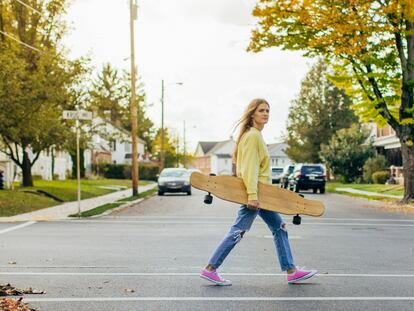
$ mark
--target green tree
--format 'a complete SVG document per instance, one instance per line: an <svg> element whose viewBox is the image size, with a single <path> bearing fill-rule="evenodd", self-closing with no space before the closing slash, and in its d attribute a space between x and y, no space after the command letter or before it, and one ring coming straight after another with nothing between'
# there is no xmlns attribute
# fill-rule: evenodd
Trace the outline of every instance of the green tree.
<svg viewBox="0 0 414 311"><path fill-rule="evenodd" d="M174 167L178 167L179 163L183 163L183 155L179 149L179 139L170 134L170 130L167 128L164 129L164 137L165 159L165 163L164 168ZM153 142L153 160L160 161L161 149L161 129L159 129L157 133Z"/></svg>
<svg viewBox="0 0 414 311"><path fill-rule="evenodd" d="M351 128L338 130L332 137L329 142L329 144L322 144L320 154L320 156L326 164L328 168L332 170L335 175L340 175L343 182L353 182L363 175L363 165L369 157L373 155L374 150L370 142L367 145L367 140L370 135L370 131L366 128L361 128L359 125L355 124L350 127Z"/></svg>
<svg viewBox="0 0 414 311"><path fill-rule="evenodd" d="M344 91L337 88L327 79L328 69L326 63L320 60L310 70L302 82L300 92L297 98L293 101L289 112L287 124L287 135L286 140L288 147L286 151L289 157L297 162L311 162L315 163L320 162L319 152L321 143L327 144L334 133L338 130L343 128L347 128L358 120L354 113L350 108L351 104L349 97L345 95Z"/></svg>
<svg viewBox="0 0 414 311"><path fill-rule="evenodd" d="M129 108L131 96L131 81L130 74L125 71L121 72L109 64L105 64L96 78L93 83L90 94L93 108L98 114L104 118L109 118L115 125L120 126L129 131L131 130L130 115L130 108ZM146 96L144 84L138 79L136 94L136 103L138 107L138 135L146 142L147 152L152 153L152 144L155 134L155 130L153 122L147 116L146 112L150 105L146 101Z"/></svg>
<svg viewBox="0 0 414 311"><path fill-rule="evenodd" d="M33 185L31 169L43 150L47 150L52 146L61 144L66 138L67 130L61 120L62 108L68 98L68 90L72 82L79 73L78 69L82 61L70 61L66 59L59 45L60 40L65 30L65 24L62 19L66 10L67 0L27 0L27 4L35 8L40 14L15 1L0 3L0 28L3 33L0 36L0 136L5 146L4 152L21 168L23 175L23 186L29 186Z"/></svg>
<svg viewBox="0 0 414 311"><path fill-rule="evenodd" d="M312 1L287 1L260 0L252 13L259 19L257 27L253 30L249 51L258 52L268 47L278 46L284 49L305 51L305 56L323 56L337 65L335 83L346 90L355 102L355 109L364 121L373 120L381 125L388 123L395 131L400 141L403 161L404 186L405 192L401 203L408 203L414 196L414 26L414 3L410 0L381 0L367 1L363 0L341 1L316 0Z"/></svg>

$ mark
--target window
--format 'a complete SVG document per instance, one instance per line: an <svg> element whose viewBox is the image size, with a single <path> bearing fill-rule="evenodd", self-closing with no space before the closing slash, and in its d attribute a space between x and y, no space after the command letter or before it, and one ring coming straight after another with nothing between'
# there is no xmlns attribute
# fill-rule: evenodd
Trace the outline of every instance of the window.
<svg viewBox="0 0 414 311"><path fill-rule="evenodd" d="M125 147L125 152L131 152L131 144L129 142L125 142L125 146L124 149Z"/></svg>
<svg viewBox="0 0 414 311"><path fill-rule="evenodd" d="M116 151L116 140L113 140L111 143L112 151Z"/></svg>

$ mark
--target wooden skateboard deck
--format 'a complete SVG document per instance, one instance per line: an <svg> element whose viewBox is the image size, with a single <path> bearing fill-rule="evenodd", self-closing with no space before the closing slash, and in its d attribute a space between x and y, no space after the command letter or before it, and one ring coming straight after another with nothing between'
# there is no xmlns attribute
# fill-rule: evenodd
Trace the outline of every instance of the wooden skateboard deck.
<svg viewBox="0 0 414 311"><path fill-rule="evenodd" d="M325 209L323 204L319 201L306 199L295 193L289 190L280 188L279 187L259 182L258 189L258 199L260 208L288 215L294 215L299 214L311 216L321 216ZM200 190L206 191L221 199L241 204L247 204L248 200L245 186L242 179L234 176L209 176L197 172L193 172L190 178L190 182L192 186Z"/></svg>

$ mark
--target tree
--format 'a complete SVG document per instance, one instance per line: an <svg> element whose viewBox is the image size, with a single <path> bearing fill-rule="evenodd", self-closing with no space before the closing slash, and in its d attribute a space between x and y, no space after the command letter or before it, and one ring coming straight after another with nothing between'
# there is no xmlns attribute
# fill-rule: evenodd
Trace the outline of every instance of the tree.
<svg viewBox="0 0 414 311"><path fill-rule="evenodd" d="M179 163L183 161L183 155L179 151L179 144L178 137L175 137L170 134L170 130L166 127L164 130L164 137L165 159L165 168L172 167L178 167ZM159 129L153 142L153 154L154 160L159 161L161 152L161 129Z"/></svg>
<svg viewBox="0 0 414 311"><path fill-rule="evenodd" d="M107 113L108 111L110 114L109 118L114 125L120 126L131 132L130 115L130 111L129 107L131 95L131 78L129 73L125 71L121 72L109 64L105 64L93 83L90 94L93 108L100 115L104 118L108 118ZM146 102L146 96L144 84L141 82L137 84L136 97L136 102L138 106L138 134L146 143L148 153L152 153L152 142L155 135L154 123L147 117L146 112L149 106Z"/></svg>
<svg viewBox="0 0 414 311"><path fill-rule="evenodd" d="M370 133L369 129L363 128L356 124L355 124L350 127L351 128L338 130L332 137L327 145L323 144L321 147L320 156L326 164L328 168L332 170L335 175L340 175L342 180L345 182L353 182L363 175L363 167L368 158L373 155L374 150L370 143L366 143Z"/></svg>
<svg viewBox="0 0 414 311"><path fill-rule="evenodd" d="M307 162L316 163L321 161L319 156L320 146L322 143L327 144L334 133L338 130L343 128L347 128L353 123L357 122L357 118L350 107L352 103L349 98L343 91L335 87L327 78L328 71L326 63L320 60L310 70L302 82L299 96L294 100L290 109L287 124L287 135L286 140L288 147L286 151L289 157L297 162Z"/></svg>
<svg viewBox="0 0 414 311"><path fill-rule="evenodd" d="M265 48L277 46L290 50L303 50L306 56L323 56L336 65L336 76L334 80L337 86L343 87L355 102L355 108L363 121L374 120L381 125L388 123L395 131L400 141L403 161L404 186L405 192L401 203L407 203L413 198L414 192L414 22L413 2L409 0L379 0L367 1L363 0L341 1L316 0L312 1L260 0L252 14L259 18L259 23L252 33L252 37L248 50L258 52Z"/></svg>
<svg viewBox="0 0 414 311"><path fill-rule="evenodd" d="M25 2L41 13L36 12L16 1L6 2L0 1L0 28L3 33L0 36L0 137L6 147L3 151L21 168L23 175L23 186L33 186L31 168L38 158L41 152L54 145L58 145L65 140L66 129L61 121L62 105L67 101L68 89L72 81L78 74L77 68L80 62L67 60L58 45L64 31L65 27L62 17L66 9L66 0L33 0Z"/></svg>

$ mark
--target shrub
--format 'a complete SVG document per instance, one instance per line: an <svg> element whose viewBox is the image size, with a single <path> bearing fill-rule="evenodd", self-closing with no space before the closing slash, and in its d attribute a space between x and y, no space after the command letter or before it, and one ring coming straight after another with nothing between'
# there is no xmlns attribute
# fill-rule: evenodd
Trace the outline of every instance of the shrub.
<svg viewBox="0 0 414 311"><path fill-rule="evenodd" d="M131 165L127 164L114 164L102 163L94 166L93 170L96 175L103 176L106 178L117 179L131 179ZM150 180L157 181L157 175L159 172L159 166L152 164L140 164L139 169L139 178L142 180Z"/></svg>
<svg viewBox="0 0 414 311"><path fill-rule="evenodd" d="M373 182L372 177L373 173L380 171L384 171L387 165L387 161L385 157L382 155L378 155L380 156L373 157L368 159L365 163L363 167L363 175L364 181L368 183L372 183Z"/></svg>
<svg viewBox="0 0 414 311"><path fill-rule="evenodd" d="M40 175L34 174L33 176L32 174L32 179L33 181L38 180L43 180L43 179L42 175Z"/></svg>
<svg viewBox="0 0 414 311"><path fill-rule="evenodd" d="M389 179L390 175L391 174L387 171L378 171L372 174L372 179L374 183L379 184L385 184L385 182Z"/></svg>

